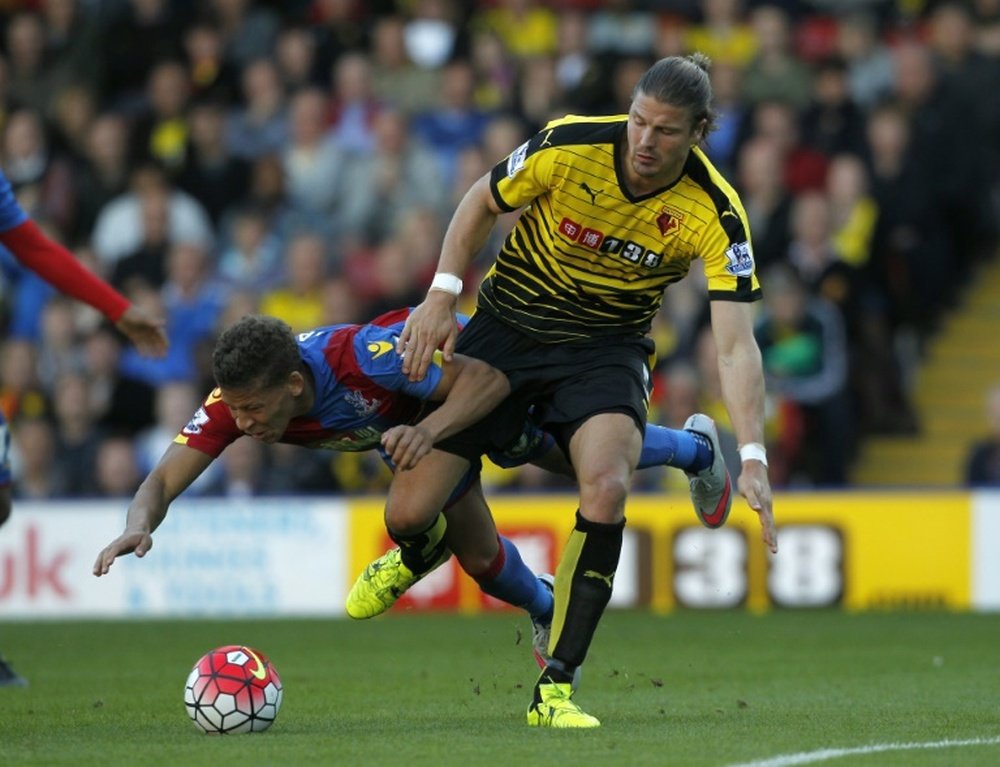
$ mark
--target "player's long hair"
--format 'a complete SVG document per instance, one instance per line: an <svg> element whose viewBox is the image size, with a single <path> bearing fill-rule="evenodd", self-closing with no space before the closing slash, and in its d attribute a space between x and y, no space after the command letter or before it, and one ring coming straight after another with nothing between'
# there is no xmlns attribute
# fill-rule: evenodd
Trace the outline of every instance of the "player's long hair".
<svg viewBox="0 0 1000 767"><path fill-rule="evenodd" d="M301 366L302 360L298 345L292 330L286 323L277 318L260 315L247 315L232 325L222 333L215 346L212 358L213 372L217 385L223 388L239 390L254 387L270 388L284 383L292 373Z"/></svg>
<svg viewBox="0 0 1000 767"><path fill-rule="evenodd" d="M686 57L674 56L660 59L643 74L633 90L633 98L640 93L647 95L663 103L689 110L695 125L705 119L704 137L717 128L717 116L711 106L713 94L708 72L712 60L702 53L694 53Z"/></svg>

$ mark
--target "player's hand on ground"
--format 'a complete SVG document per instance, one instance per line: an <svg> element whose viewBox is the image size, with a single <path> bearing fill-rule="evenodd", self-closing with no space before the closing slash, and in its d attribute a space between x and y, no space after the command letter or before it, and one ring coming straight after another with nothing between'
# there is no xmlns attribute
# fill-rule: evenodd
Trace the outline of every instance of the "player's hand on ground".
<svg viewBox="0 0 1000 767"><path fill-rule="evenodd" d="M761 527L761 535L762 539L772 554L777 553L778 549L777 537L772 505L772 495L766 466L758 461L745 461L738 482L739 493L746 499L748 504L759 516Z"/></svg>
<svg viewBox="0 0 1000 767"><path fill-rule="evenodd" d="M414 382L423 380L430 365L435 351L441 347L445 361L452 361L458 330L455 314L456 297L443 291L431 290L424 301L411 312L397 341L396 352L403 356L402 371Z"/></svg>
<svg viewBox="0 0 1000 767"><path fill-rule="evenodd" d="M163 357L168 347L168 340L164 330L165 319L153 317L143 309L133 304L123 314L116 324L117 329L128 337L142 355L149 357Z"/></svg>
<svg viewBox="0 0 1000 767"><path fill-rule="evenodd" d="M112 564L117 557L134 552L137 557L143 557L152 546L153 541L150 532L133 532L126 530L99 553L94 565L93 574L98 577L107 574Z"/></svg>
<svg viewBox="0 0 1000 767"><path fill-rule="evenodd" d="M427 430L419 426L402 425L391 428L383 434L381 439L383 447L392 460L397 470L408 470L416 466L418 462L433 449L433 441Z"/></svg>

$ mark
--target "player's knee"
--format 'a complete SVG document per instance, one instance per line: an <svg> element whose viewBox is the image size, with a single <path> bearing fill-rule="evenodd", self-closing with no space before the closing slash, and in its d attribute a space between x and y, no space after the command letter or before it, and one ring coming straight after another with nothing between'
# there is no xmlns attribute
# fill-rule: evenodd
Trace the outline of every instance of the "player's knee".
<svg viewBox="0 0 1000 767"><path fill-rule="evenodd" d="M415 535L424 531L434 523L438 510L424 508L418 504L408 503L390 498L385 509L385 523L388 530L398 535L405 536Z"/></svg>
<svg viewBox="0 0 1000 767"><path fill-rule="evenodd" d="M497 560L498 552L498 547L494 546L492 550L480 548L475 550L467 550L460 552L457 551L453 552L464 572L471 577L476 579L493 569L494 564Z"/></svg>
<svg viewBox="0 0 1000 767"><path fill-rule="evenodd" d="M581 510L586 517L594 521L610 523L620 521L624 511L624 506L629 487L628 480L615 472L609 471L595 474L580 482L581 494Z"/></svg>

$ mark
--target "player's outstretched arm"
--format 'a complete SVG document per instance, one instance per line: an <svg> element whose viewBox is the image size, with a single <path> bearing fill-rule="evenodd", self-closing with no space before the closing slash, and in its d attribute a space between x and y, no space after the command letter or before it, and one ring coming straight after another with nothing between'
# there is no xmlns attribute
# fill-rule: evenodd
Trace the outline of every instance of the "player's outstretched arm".
<svg viewBox="0 0 1000 767"><path fill-rule="evenodd" d="M711 302L711 323L718 350L718 359L723 398L740 446L764 442L764 380L760 351L752 332L753 322L751 306L746 303L717 300ZM772 495L766 465L762 460L744 458L738 488L748 504L759 516L762 539L772 553L776 553L778 548L772 504Z"/></svg>
<svg viewBox="0 0 1000 767"><path fill-rule="evenodd" d="M68 250L47 236L31 219L0 233L0 242L23 264L66 295L92 306L103 314L134 343L142 354L149 356L162 356L166 351L168 343L164 330L165 321L152 317L145 311L133 305L110 285L89 270Z"/></svg>
<svg viewBox="0 0 1000 767"><path fill-rule="evenodd" d="M459 278L467 272L475 256L485 244L501 210L493 199L488 174L479 179L466 193L455 212L446 232L434 282L426 298L408 317L397 343L397 353L404 354L403 371L413 381L422 381L433 359L434 352L440 348L446 361L452 361L458 331L455 314L460 293Z"/></svg>
<svg viewBox="0 0 1000 767"><path fill-rule="evenodd" d="M128 508L125 530L100 552L93 567L93 574L98 577L107 574L116 557L135 552L136 557L143 557L153 545L152 534L165 517L170 503L200 475L214 461L212 457L196 449L175 443L170 445L157 465L141 484Z"/></svg>

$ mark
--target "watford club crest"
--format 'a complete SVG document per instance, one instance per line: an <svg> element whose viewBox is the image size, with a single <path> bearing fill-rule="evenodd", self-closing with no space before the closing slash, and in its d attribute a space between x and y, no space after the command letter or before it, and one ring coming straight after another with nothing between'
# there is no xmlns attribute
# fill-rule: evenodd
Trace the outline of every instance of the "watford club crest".
<svg viewBox="0 0 1000 767"><path fill-rule="evenodd" d="M677 211L670 208L664 207L656 220L661 235L665 236L678 229L684 217Z"/></svg>

